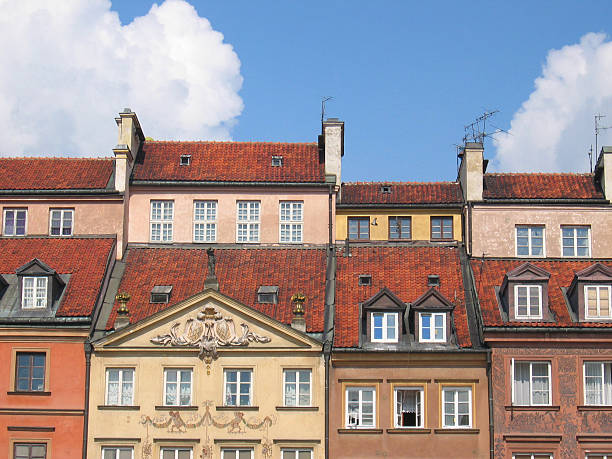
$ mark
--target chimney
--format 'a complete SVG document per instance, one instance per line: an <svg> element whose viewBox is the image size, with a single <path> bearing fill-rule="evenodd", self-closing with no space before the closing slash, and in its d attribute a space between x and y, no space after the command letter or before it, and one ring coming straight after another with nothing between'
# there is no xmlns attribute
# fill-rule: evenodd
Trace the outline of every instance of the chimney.
<svg viewBox="0 0 612 459"><path fill-rule="evenodd" d="M478 142L466 142L464 148L458 155L461 159L461 163L459 169L459 179L464 196L465 201L482 201L483 195L483 177L486 164L484 160L484 153L483 144Z"/></svg>
<svg viewBox="0 0 612 459"><path fill-rule="evenodd" d="M325 176L335 176L335 184L338 188L341 183L341 160L344 153L344 122L336 118L329 118L322 123L322 132L324 152Z"/></svg>
<svg viewBox="0 0 612 459"><path fill-rule="evenodd" d="M118 142L113 151L115 158L115 189L120 192L124 192L128 185L129 178L133 164L141 144L144 140L144 136L137 117L135 113L129 108L124 108L115 119L118 127Z"/></svg>
<svg viewBox="0 0 612 459"><path fill-rule="evenodd" d="M599 183L602 189L604 196L607 200L612 200L612 146L603 146L599 155L595 168L595 181Z"/></svg>
<svg viewBox="0 0 612 459"><path fill-rule="evenodd" d="M119 307L117 311L117 315L115 319L114 326L115 331L124 328L130 324L129 311L127 307L127 303L130 299L130 295L126 293L119 293L116 295L116 299L119 303Z"/></svg>
<svg viewBox="0 0 612 459"><path fill-rule="evenodd" d="M306 296L301 293L295 293L291 298L292 303L294 304L293 317L291 324L291 327L301 332L306 333L306 324L304 316L304 303L306 300Z"/></svg>

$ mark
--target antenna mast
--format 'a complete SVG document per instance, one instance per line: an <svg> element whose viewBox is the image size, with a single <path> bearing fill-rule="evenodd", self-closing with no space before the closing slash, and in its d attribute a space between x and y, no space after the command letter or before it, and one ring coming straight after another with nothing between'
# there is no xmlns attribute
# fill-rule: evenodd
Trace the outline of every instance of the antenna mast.
<svg viewBox="0 0 612 459"><path fill-rule="evenodd" d="M323 123L325 115L325 105L327 101L334 99L334 97L332 96L323 96L321 100L321 123Z"/></svg>
<svg viewBox="0 0 612 459"><path fill-rule="evenodd" d="M598 138L600 131L605 130L612 128L612 126L601 126L599 125L601 118L607 117L606 116L599 113L594 115L595 127L595 155L599 155L598 148Z"/></svg>
<svg viewBox="0 0 612 459"><path fill-rule="evenodd" d="M483 114L475 119L475 121L465 126L464 127L465 134L462 140L464 144L469 141L482 143L484 146L484 142L487 137L492 137L501 132L509 133L507 131L492 125L496 129L490 133L486 131L487 120L499 112L499 110L493 110L491 111L485 110Z"/></svg>

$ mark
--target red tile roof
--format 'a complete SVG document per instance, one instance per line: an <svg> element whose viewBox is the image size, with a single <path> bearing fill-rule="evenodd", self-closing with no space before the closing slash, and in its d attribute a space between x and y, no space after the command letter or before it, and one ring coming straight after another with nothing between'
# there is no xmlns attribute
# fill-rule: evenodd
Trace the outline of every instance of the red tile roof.
<svg viewBox="0 0 612 459"><path fill-rule="evenodd" d="M170 141L146 141L134 167L132 179L138 181L196 181L267 182L325 182L324 164L319 159L319 152L317 143L275 143L253 142L192 142ZM191 155L191 164L187 166L180 166L180 155ZM272 156L282 156L282 166L272 166Z"/></svg>
<svg viewBox="0 0 612 459"><path fill-rule="evenodd" d="M115 244L115 238L26 238L0 238L0 274L14 274L17 269L33 259L37 258L59 274L71 274L68 282L59 307L56 316L86 317L92 314L106 271L107 265Z"/></svg>
<svg viewBox="0 0 612 459"><path fill-rule="evenodd" d="M404 302L414 302L430 288L427 284L429 274L436 274L440 276L440 293L452 302L457 301L453 314L458 343L462 347L472 347L465 304L464 291L458 247L391 247L371 246L371 247L351 247L351 257L343 257L341 250L337 259L335 320L335 331L334 346L339 347L359 347L359 303L371 298L385 286ZM358 279L360 274L372 274L372 282L371 286L358 286Z"/></svg>
<svg viewBox="0 0 612 459"><path fill-rule="evenodd" d="M484 184L483 195L484 199L601 199L605 199L601 189L595 185L593 174L576 174L562 173L558 174L548 173L535 173L531 174L515 173L484 174Z"/></svg>
<svg viewBox="0 0 612 459"><path fill-rule="evenodd" d="M102 159L88 158L0 158L0 176L2 180L0 190L62 190L83 189L89 190L106 188L114 169L113 159L106 158Z"/></svg>
<svg viewBox="0 0 612 459"><path fill-rule="evenodd" d="M428 183L408 182L357 182L342 184L341 204L462 204L462 194L459 182L432 182ZM382 186L390 186L391 193L384 193L380 190Z"/></svg>
<svg viewBox="0 0 612 459"><path fill-rule="evenodd" d="M612 323L586 322L572 322L561 288L569 288L575 273L593 265L595 261L545 261L529 259L528 262L551 273L548 286L549 298L549 307L557 319L555 323L545 322L504 322L496 297L495 287L501 287L505 274L523 264L528 260L499 260L487 259L483 260L473 259L471 263L478 292L480 307L484 325L494 327L509 326L544 327L612 327ZM612 262L604 262L606 266L612 268Z"/></svg>
<svg viewBox="0 0 612 459"><path fill-rule="evenodd" d="M221 293L286 324L291 324L293 306L289 298L300 291L306 295L305 316L308 332L322 332L324 319L326 254L325 249L311 248L237 248L233 249L215 249L216 261L216 272ZM129 248L126 258L126 268L119 288L119 292L126 292L132 297L128 304L131 323L139 321L161 310L203 291L207 271L208 257L205 249L157 248ZM156 285L173 285L169 304L155 304L149 302L151 289ZM260 286L279 286L278 304L258 304L257 291ZM113 328L118 306L116 302L107 324L107 329Z"/></svg>

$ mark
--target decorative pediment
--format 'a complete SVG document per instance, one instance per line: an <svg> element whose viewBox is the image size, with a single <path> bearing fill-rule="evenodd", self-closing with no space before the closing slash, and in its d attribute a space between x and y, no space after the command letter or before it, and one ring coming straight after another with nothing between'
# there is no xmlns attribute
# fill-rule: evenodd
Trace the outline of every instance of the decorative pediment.
<svg viewBox="0 0 612 459"><path fill-rule="evenodd" d="M56 271L51 268L39 259L34 258L16 270L16 274L21 275L27 275L31 274L52 276L56 274Z"/></svg>
<svg viewBox="0 0 612 459"><path fill-rule="evenodd" d="M612 269L607 266L603 264L598 262L582 270L575 273L575 277L579 280L600 281L608 281L612 280Z"/></svg>
<svg viewBox="0 0 612 459"><path fill-rule="evenodd" d="M382 289L372 297L363 303L363 309L395 309L397 308L402 310L406 308L406 304L394 294L387 288L385 287Z"/></svg>
<svg viewBox="0 0 612 459"><path fill-rule="evenodd" d="M523 281L527 280L536 281L548 281L551 275L549 272L529 262L527 262L510 271L506 275L507 281Z"/></svg>
<svg viewBox="0 0 612 459"><path fill-rule="evenodd" d="M455 305L451 302L435 288L432 287L411 304L411 308L414 310L433 310L448 311L454 309Z"/></svg>
<svg viewBox="0 0 612 459"><path fill-rule="evenodd" d="M151 343L163 346L200 347L199 356L207 365L207 371L210 375L210 363L218 358L218 347L246 347L252 342L267 343L271 341L271 337L261 336L249 330L249 326L244 323L240 324L241 329L240 333L236 333L236 326L232 317L225 317L213 307L206 307L200 311L195 319L191 318L184 321L181 328L181 322L174 323L167 334L159 335L151 339Z"/></svg>

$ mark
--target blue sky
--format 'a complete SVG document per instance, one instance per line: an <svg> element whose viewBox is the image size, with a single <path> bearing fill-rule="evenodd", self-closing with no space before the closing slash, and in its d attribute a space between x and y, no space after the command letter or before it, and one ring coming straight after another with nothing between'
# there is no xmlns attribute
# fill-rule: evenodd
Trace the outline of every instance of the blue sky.
<svg viewBox="0 0 612 459"><path fill-rule="evenodd" d="M334 96L327 106L327 116L340 118L346 122L343 180L399 180L422 181L454 180L456 176L456 145L461 143L465 126L486 110L500 109L492 124L509 131L513 134L499 145L488 140L484 148L494 170L553 170L584 171L588 169L587 149L594 140L592 115L597 111L608 114L612 125L612 82L604 70L612 68L612 44L609 37L612 1L481 1L395 2L335 1L189 1L200 17L208 19L211 26L235 52L239 64L230 80L240 99L229 102L217 101L203 117L231 106L220 119L226 131L213 129L196 131L196 138L228 136L238 141L315 141L320 129L321 96ZM125 96L122 100L140 114L146 134L158 138L183 138L182 121L161 127L165 92L151 89L146 98ZM119 14L121 24L135 26L134 18L147 16L154 2L146 0L113 0L111 9ZM154 35L139 34L139 54L152 53L147 62L156 63ZM206 66L209 58L185 52L187 58ZM612 130L602 132L599 145L612 142ZM132 73L140 78L148 73L147 65L141 65ZM129 82L102 84L111 91ZM91 98L103 100L105 95L102 89ZM192 28L185 26L185 38L188 42ZM62 116L48 115L51 125ZM33 145L29 150L58 148ZM536 78L544 78L540 89L536 89ZM169 95L183 89L167 88ZM579 76L570 74L584 67ZM55 132L70 127L58 125ZM16 82L7 93L15 92ZM590 33L602 34L584 39ZM83 110L97 105L90 102Z"/></svg>

